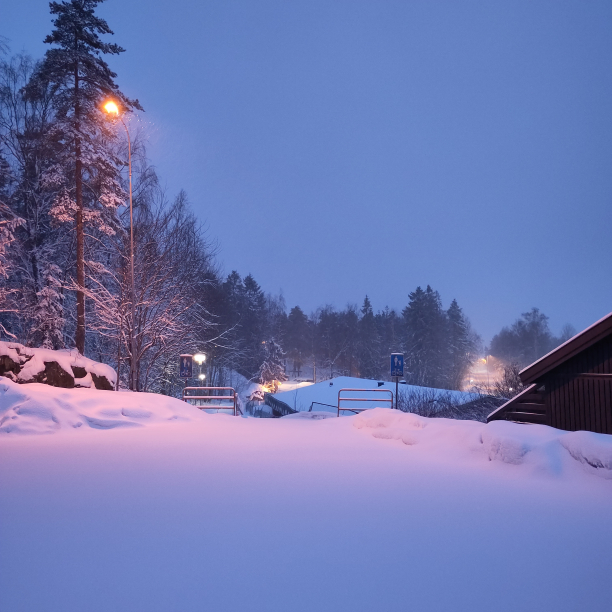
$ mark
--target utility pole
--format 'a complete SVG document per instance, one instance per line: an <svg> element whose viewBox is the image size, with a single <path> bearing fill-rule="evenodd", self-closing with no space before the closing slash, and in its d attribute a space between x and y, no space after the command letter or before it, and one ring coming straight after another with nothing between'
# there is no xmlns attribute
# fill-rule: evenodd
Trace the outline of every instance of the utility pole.
<svg viewBox="0 0 612 612"><path fill-rule="evenodd" d="M135 304L135 285L134 262L134 245L133 222L132 182L131 140L128 128L119 113L119 109L116 103L112 101L108 101L104 106L104 110L110 115L115 115L122 124L126 132L128 145L129 194L130 224L130 257L131 281L130 285L131 301L131 313L130 342L131 357L130 362L130 388L135 391L137 390L137 379L135 329L136 325Z"/></svg>

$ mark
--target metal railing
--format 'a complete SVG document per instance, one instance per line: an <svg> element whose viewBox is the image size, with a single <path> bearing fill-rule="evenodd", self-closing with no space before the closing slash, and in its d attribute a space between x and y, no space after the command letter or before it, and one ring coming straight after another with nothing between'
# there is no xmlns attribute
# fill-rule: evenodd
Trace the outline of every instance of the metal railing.
<svg viewBox="0 0 612 612"><path fill-rule="evenodd" d="M272 413L274 417L280 417L284 416L298 412L283 401L279 400L269 393L264 393L264 403L272 408Z"/></svg>
<svg viewBox="0 0 612 612"><path fill-rule="evenodd" d="M330 407L334 408L338 407L336 405L332 405L320 402L313 401L311 404L309 409L308 412L312 412L313 410L313 406L317 405Z"/></svg>
<svg viewBox="0 0 612 612"><path fill-rule="evenodd" d="M345 407L341 406L341 402L366 402L389 403L389 408L393 408L393 391L386 389L362 389L347 388L343 389L340 389L338 393L337 416L340 417L340 411L348 411L356 413L369 409L368 407L361 408L351 407ZM356 393L371 393L384 394L390 396L385 398L383 397L368 398L360 397L342 397L342 394L347 392Z"/></svg>
<svg viewBox="0 0 612 612"><path fill-rule="evenodd" d="M234 388L228 387L184 387L182 400L201 409L232 410L234 417L241 413L238 403L238 396ZM224 401L231 401L231 405L225 404L216 404L206 403L211 400ZM222 395L218 393L217 394L203 395L202 392L228 391L231 392ZM187 392L196 392L192 394Z"/></svg>

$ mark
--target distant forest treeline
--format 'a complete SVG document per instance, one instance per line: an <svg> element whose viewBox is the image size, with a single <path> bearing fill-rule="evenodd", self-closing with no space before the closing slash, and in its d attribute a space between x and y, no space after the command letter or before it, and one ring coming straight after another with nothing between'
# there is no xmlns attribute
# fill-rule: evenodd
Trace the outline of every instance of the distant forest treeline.
<svg viewBox="0 0 612 612"><path fill-rule="evenodd" d="M549 318L537 308L532 308L531 310L521 315L511 326L503 327L501 331L493 337L488 351L491 355L508 364L515 364L521 368L525 367L538 359L575 335L577 330L571 325L566 323L559 336L553 336L548 323Z"/></svg>
<svg viewBox="0 0 612 612"><path fill-rule="evenodd" d="M340 311L328 305L308 315L297 305L288 312L282 297L266 296L252 276L243 278L234 270L220 287L219 304L215 310L221 313L222 329L227 330L226 338L235 351L230 357L224 356L224 363L248 378L254 377L266 358L266 344L272 341L281 346L288 361L289 373L299 376L302 369L315 373L319 380L339 375L388 380L390 352L405 352L406 381L414 384L459 390L469 368L479 354L479 340L456 301L452 301L448 309L443 309L439 293L428 286L425 290L419 287L410 294L408 304L400 313L388 308L375 313L367 295L360 307L349 305ZM216 354L225 355L225 349L221 347L211 355L211 365L216 363Z"/></svg>
<svg viewBox="0 0 612 612"><path fill-rule="evenodd" d="M402 352L405 356L405 379L409 384L448 389L464 389L468 372L473 363L486 351L508 365L526 366L572 336L576 331L567 324L558 338L549 331L548 317L535 308L521 315L511 326L503 328L493 339L489 348L485 347L455 299L447 309L443 308L440 294L429 286L424 289L418 287L408 297L408 302L401 312L387 308L374 313L369 296L365 297L361 306L349 305L339 310L327 304L308 315L297 305L288 310L282 296L266 295L251 274L243 278L234 270L216 290L216 304L212 310L219 313L226 344L211 349L209 368L233 369L248 378L257 379L263 364L270 361L269 345L280 345L285 359L276 354L275 360L287 364L287 374L297 377L315 376L320 380L342 375L374 379L389 379L389 360L391 352Z"/></svg>

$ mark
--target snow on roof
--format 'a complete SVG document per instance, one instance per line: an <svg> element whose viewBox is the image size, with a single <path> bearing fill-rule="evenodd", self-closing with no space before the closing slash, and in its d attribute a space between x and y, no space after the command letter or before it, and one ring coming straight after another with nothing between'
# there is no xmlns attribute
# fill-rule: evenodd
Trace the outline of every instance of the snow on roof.
<svg viewBox="0 0 612 612"><path fill-rule="evenodd" d="M312 405L312 411L319 411L336 412L339 390L345 388L371 390L383 389L390 390L395 395L396 384L392 382L343 376L302 387L289 391L276 393L272 396L298 411L308 411ZM400 384L399 389L400 393L407 393L413 391L431 391L437 396L450 394L453 399L461 403L467 402L475 399L475 395L470 393L437 389ZM354 403L354 407L367 408L376 408L376 401L371 402ZM375 399L383 396L378 393L360 393L359 397ZM379 407L385 407L387 403L379 403ZM353 404L342 404L348 407Z"/></svg>
<svg viewBox="0 0 612 612"><path fill-rule="evenodd" d="M520 371L519 375L524 383L532 383L545 374L565 361L588 348L598 341L612 333L612 313L609 313L588 327L535 361Z"/></svg>

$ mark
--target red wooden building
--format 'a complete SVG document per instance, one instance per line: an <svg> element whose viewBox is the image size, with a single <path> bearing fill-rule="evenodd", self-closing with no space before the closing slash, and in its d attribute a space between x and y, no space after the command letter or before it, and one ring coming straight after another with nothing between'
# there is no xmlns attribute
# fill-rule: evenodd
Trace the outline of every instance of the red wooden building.
<svg viewBox="0 0 612 612"><path fill-rule="evenodd" d="M612 434L612 313L606 316L532 364L520 372L521 381L528 386L525 390L489 415L487 421L502 420L544 424L564 430L584 430Z"/></svg>

